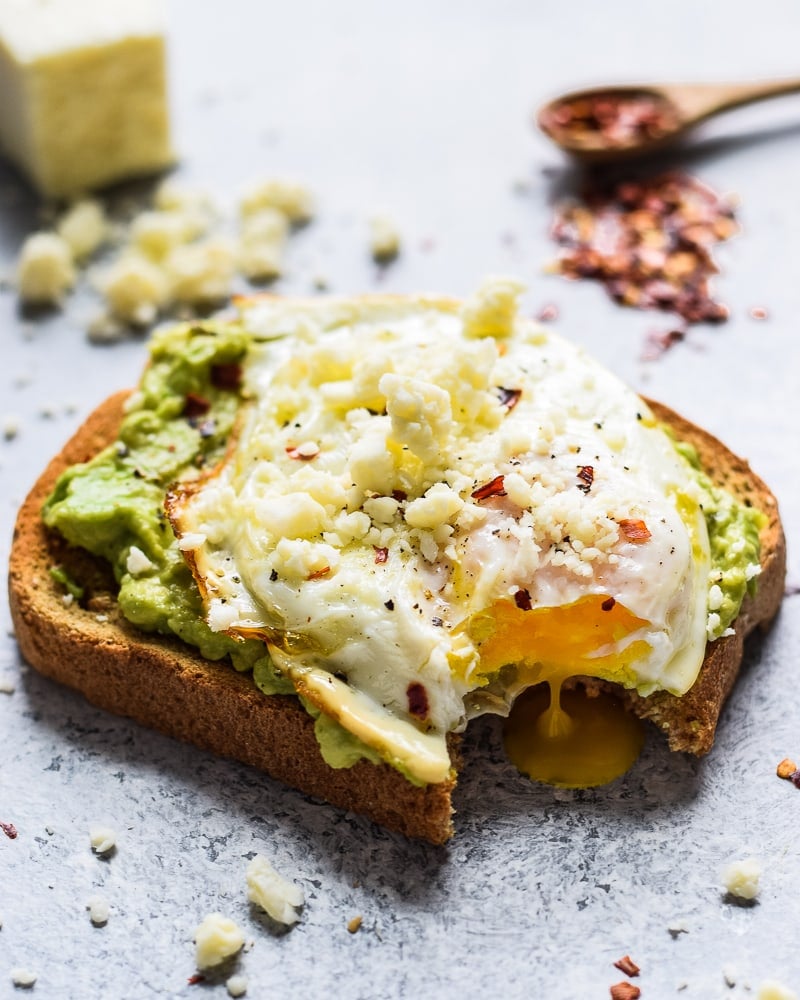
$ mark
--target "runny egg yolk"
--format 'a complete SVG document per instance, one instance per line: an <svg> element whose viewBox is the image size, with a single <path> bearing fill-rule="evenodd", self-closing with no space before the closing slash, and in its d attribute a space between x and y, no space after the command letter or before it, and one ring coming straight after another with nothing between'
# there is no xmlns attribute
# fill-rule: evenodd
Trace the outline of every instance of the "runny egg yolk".
<svg viewBox="0 0 800 1000"><path fill-rule="evenodd" d="M644 741L641 722L625 710L620 701L605 693L590 698L581 690L561 691L563 683L571 676L588 675L623 680L630 675L632 663L649 652L649 643L631 636L647 625L619 603L604 595L591 595L565 607L524 609L508 601L499 601L470 623L481 657L480 672L489 676L510 663L516 670L515 689L529 688L515 702L505 726L504 741L507 754L518 769L532 778L563 787L588 787L607 783L627 771L637 758Z"/></svg>

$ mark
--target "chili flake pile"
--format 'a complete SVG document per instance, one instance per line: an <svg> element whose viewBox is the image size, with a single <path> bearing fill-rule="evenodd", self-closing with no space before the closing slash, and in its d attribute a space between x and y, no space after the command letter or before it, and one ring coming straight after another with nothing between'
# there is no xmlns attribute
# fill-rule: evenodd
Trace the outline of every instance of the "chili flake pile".
<svg viewBox="0 0 800 1000"><path fill-rule="evenodd" d="M732 204L695 179L676 172L642 180L629 180L586 191L582 200L559 207L551 233L563 249L553 269L568 278L592 278L601 281L613 299L621 304L642 309L654 309L677 313L687 324L727 320L728 308L711 298L709 279L719 271L710 254L714 244L728 239L738 231Z"/></svg>
<svg viewBox="0 0 800 1000"><path fill-rule="evenodd" d="M624 149L641 141L657 139L671 132L679 123L672 106L651 93L610 92L606 93L569 98L545 109L539 114L538 123L541 129L558 143L572 148L589 150Z"/></svg>

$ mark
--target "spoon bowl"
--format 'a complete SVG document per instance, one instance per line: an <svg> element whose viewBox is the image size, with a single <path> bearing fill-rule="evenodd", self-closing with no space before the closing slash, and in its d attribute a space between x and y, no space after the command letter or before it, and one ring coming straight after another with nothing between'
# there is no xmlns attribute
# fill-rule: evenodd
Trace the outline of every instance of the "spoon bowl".
<svg viewBox="0 0 800 1000"><path fill-rule="evenodd" d="M597 87L570 92L552 100L538 110L537 124L558 146L573 156L587 162L604 163L649 155L677 142L700 123L719 113L764 99L800 91L800 77L766 82L744 83L661 84Z"/></svg>

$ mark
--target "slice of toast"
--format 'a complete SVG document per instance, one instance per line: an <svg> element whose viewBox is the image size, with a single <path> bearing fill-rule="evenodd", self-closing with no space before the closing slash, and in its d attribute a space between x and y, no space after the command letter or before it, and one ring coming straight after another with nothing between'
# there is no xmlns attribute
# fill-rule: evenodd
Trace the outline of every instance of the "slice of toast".
<svg viewBox="0 0 800 1000"><path fill-rule="evenodd" d="M441 845L453 832L451 798L458 766L458 737L450 737L453 777L439 784L416 788L390 766L361 762L348 769L333 770L323 760L313 733L313 721L294 697L262 695L247 675L239 674L224 662L209 662L180 640L142 632L127 622L117 610L114 578L102 561L71 547L43 524L40 511L59 474L69 465L87 460L115 439L126 394L121 392L102 404L51 462L26 499L17 520L11 554L9 584L11 610L19 645L25 659L38 671L82 692L92 703L197 746L254 765L287 784L343 808L363 814L387 828ZM785 543L774 496L748 466L710 435L659 404L650 403L658 419L671 426L677 437L694 445L713 480L765 513L768 520L761 533L761 574L755 596L747 596L735 625L735 634L710 644L697 682L683 698L660 692L644 699L633 692L622 693L631 710L666 731L671 749L703 754L711 748L719 714L741 664L745 637L757 626L768 626L778 610L784 587ZM59 564L86 590L81 601L65 602L64 589L49 572Z"/></svg>

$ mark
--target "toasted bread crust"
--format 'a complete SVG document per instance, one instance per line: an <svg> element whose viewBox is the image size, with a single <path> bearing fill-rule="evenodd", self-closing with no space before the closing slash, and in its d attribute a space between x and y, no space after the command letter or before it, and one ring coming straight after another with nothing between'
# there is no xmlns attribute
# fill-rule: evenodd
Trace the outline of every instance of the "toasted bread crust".
<svg viewBox="0 0 800 1000"><path fill-rule="evenodd" d="M236 673L226 662L209 662L180 640L140 632L121 617L115 603L115 584L103 562L71 547L44 526L40 511L60 472L73 463L86 461L116 438L126 393L112 396L94 412L42 474L19 512L12 547L9 578L10 603L17 639L25 659L40 672L82 692L94 704L195 745L255 766L289 785L336 805L362 814L392 830L440 844L452 834L451 795L456 779L418 789L390 767L361 762L349 769L333 770L323 762L313 731L313 721L293 697L261 695L248 676ZM681 699L662 692L643 699L634 692L622 693L632 711L666 731L671 749L703 754L712 746L717 720L741 664L745 637L757 626L767 626L777 612L783 592L785 569L785 542L774 496L744 462L711 436L660 404L650 403L658 419L670 425L678 437L694 444L713 479L767 514L768 522L762 532L762 571L757 592L744 603L733 635L710 644L697 683ZM88 591L83 601L64 606L63 589L48 572L55 564L64 564ZM453 738L450 752L457 770L457 738ZM588 681L588 686L604 686L602 682Z"/></svg>

